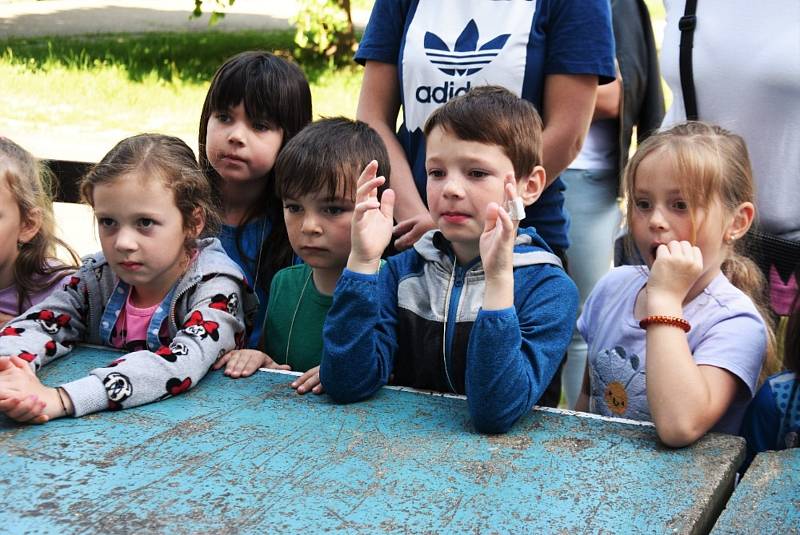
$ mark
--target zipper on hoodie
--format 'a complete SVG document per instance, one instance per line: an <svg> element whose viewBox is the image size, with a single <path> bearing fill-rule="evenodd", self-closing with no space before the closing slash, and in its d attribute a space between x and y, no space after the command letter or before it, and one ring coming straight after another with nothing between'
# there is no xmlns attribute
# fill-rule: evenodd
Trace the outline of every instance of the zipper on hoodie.
<svg viewBox="0 0 800 535"><path fill-rule="evenodd" d="M169 307L169 323L173 326L175 334L179 331L181 327L179 327L175 321L175 317L176 313L175 308L181 297L191 289L196 286L202 277L195 275L188 285L178 289L177 293L172 297Z"/></svg>
<svg viewBox="0 0 800 535"><path fill-rule="evenodd" d="M460 299L465 283L465 274L479 262L479 258L465 267L459 266L453 257L453 269L445 298L445 320L443 328L443 350L442 355L446 379L450 388L453 393L458 393L451 378L449 371L451 367L452 359L452 354L457 316Z"/></svg>

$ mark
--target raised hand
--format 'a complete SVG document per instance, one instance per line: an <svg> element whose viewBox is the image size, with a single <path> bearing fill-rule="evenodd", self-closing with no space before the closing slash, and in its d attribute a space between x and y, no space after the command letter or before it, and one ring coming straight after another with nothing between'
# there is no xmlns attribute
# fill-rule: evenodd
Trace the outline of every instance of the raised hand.
<svg viewBox="0 0 800 535"><path fill-rule="evenodd" d="M672 241L667 244L659 245L656 252L656 258L651 268L647 286L648 309L664 300L673 306L677 303L680 306L690 290L703 272L703 260L701 250L687 241Z"/></svg>
<svg viewBox="0 0 800 535"><path fill-rule="evenodd" d="M393 216L395 197L394 192L390 189L385 190L380 201L377 197L378 187L386 181L384 177L376 177L378 166L377 162L373 160L364 169L357 182L356 201L351 228L351 250L347 266L352 271L363 273L376 273L379 269L381 256L391 239L394 224Z"/></svg>
<svg viewBox="0 0 800 535"><path fill-rule="evenodd" d="M514 289L513 272L513 249L519 221L512 219L507 211L496 203L491 202L487 207L484 230L480 238L479 249L486 279L486 287L484 295L483 308L487 310L499 310L513 306L513 293ZM518 197L515 180L513 175L506 177L504 185L506 201L514 202Z"/></svg>
<svg viewBox="0 0 800 535"><path fill-rule="evenodd" d="M507 278L513 276L513 249L519 221L512 220L507 211L496 203L489 203L486 213L484 230L480 238L480 253L485 274L487 280L499 277ZM506 200L514 202L517 197L516 185L513 175L508 175L505 180L504 185Z"/></svg>

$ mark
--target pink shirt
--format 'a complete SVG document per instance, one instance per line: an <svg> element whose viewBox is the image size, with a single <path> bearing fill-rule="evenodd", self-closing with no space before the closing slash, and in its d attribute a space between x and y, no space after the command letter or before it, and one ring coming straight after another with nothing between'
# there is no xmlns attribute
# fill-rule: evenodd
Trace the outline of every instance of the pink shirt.
<svg viewBox="0 0 800 535"><path fill-rule="evenodd" d="M121 310L111 336L111 342L112 346L130 351L135 351L146 349L147 331L151 320L156 310L162 303L157 303L149 308L138 308L133 305L131 301L131 295L129 292L126 302L125 307ZM164 331L164 326L168 323L164 322L161 327L161 331Z"/></svg>

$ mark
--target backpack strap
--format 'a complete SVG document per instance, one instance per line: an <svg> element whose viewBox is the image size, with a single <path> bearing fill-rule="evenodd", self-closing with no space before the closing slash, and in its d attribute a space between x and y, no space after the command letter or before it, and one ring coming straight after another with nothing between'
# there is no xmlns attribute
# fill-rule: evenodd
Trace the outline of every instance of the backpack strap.
<svg viewBox="0 0 800 535"><path fill-rule="evenodd" d="M693 76L692 53L694 34L697 22L696 13L697 0L686 0L684 15L679 20L679 28L681 35L679 50L679 67L682 93L687 120L698 120L698 114Z"/></svg>

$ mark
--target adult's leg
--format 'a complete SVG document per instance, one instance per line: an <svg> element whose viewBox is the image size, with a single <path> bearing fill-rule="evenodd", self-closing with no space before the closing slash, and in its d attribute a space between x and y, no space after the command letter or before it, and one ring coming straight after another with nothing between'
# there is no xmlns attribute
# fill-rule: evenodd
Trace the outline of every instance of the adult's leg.
<svg viewBox="0 0 800 535"><path fill-rule="evenodd" d="M580 299L580 313L586 299L598 280L609 271L613 257L614 239L621 217L617 199L618 182L615 170L591 170L569 169L560 176L567 186L565 194L565 206L571 217L569 236L571 245L567 252L570 274L579 289ZM579 332L575 329L562 375L562 382L569 409L574 407L581 389L586 360L587 346Z"/></svg>

